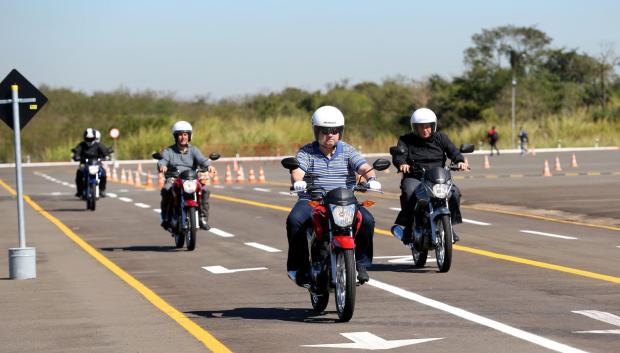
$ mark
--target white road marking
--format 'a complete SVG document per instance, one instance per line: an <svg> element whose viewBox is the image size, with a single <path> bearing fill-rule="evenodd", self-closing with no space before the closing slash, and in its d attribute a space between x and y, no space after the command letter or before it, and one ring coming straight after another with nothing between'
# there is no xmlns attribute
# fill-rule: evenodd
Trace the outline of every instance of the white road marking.
<svg viewBox="0 0 620 353"><path fill-rule="evenodd" d="M389 209L391 210L400 212L401 210L401 208L395 207L390 207Z"/></svg>
<svg viewBox="0 0 620 353"><path fill-rule="evenodd" d="M121 189L118 191L124 193L128 192L128 189Z"/></svg>
<svg viewBox="0 0 620 353"><path fill-rule="evenodd" d="M234 235L230 233L224 231L220 229L213 227L208 231L210 232L221 237L234 237Z"/></svg>
<svg viewBox="0 0 620 353"><path fill-rule="evenodd" d="M372 286L389 292L401 297L451 314L509 335L535 344L557 352L568 353L587 353L587 352L531 333L479 315L470 312L420 295L389 284L370 279L368 284Z"/></svg>
<svg viewBox="0 0 620 353"><path fill-rule="evenodd" d="M70 183L66 182L62 182L61 184L65 186L70 186Z"/></svg>
<svg viewBox="0 0 620 353"><path fill-rule="evenodd" d="M593 310L584 310L582 311L571 311L574 313L580 314L591 318L600 321L619 327L620 327L620 317L610 313L606 312L599 311ZM602 330L580 331L572 331L575 333L591 333L614 334L620 334L620 329L615 329L613 330Z"/></svg>
<svg viewBox="0 0 620 353"><path fill-rule="evenodd" d="M351 332L347 333L339 333L344 337L354 342L352 343L332 344L302 345L302 347L333 348L363 349L368 350L386 350L411 345L443 339L443 338L408 339L398 340L386 340L369 332Z"/></svg>
<svg viewBox="0 0 620 353"><path fill-rule="evenodd" d="M142 208L149 208L152 206L142 203L134 203L135 206Z"/></svg>
<svg viewBox="0 0 620 353"><path fill-rule="evenodd" d="M478 225L488 226L492 224L489 223L478 221L467 219L463 219L461 220L465 223L468 223Z"/></svg>
<svg viewBox="0 0 620 353"><path fill-rule="evenodd" d="M271 192L271 190L270 189L255 187L254 186L253 190L261 192Z"/></svg>
<svg viewBox="0 0 620 353"><path fill-rule="evenodd" d="M525 233L550 237L565 239L572 240L578 239L578 238L570 236L559 235L555 234L542 232L527 230L520 230L520 232Z"/></svg>
<svg viewBox="0 0 620 353"><path fill-rule="evenodd" d="M60 192L52 192L51 195L54 196L58 196L63 194Z"/></svg>
<svg viewBox="0 0 620 353"><path fill-rule="evenodd" d="M263 250L269 252L281 252L281 250L265 245L259 243L253 242L249 242L244 244L261 250Z"/></svg>
<svg viewBox="0 0 620 353"><path fill-rule="evenodd" d="M217 274L226 274L238 272L249 271L263 270L267 270L267 268L265 267L250 268L238 269L228 269L222 266L217 265L219 266L209 266L201 267L204 269L212 273Z"/></svg>
<svg viewBox="0 0 620 353"><path fill-rule="evenodd" d="M132 202L133 200L129 198L125 197L119 197L118 199L124 202Z"/></svg>
<svg viewBox="0 0 620 353"><path fill-rule="evenodd" d="M279 192L279 194L287 196L296 196L294 195L289 192L285 192L281 191L283 192Z"/></svg>
<svg viewBox="0 0 620 353"><path fill-rule="evenodd" d="M161 209L153 209L153 211L157 213L161 213Z"/></svg>
<svg viewBox="0 0 620 353"><path fill-rule="evenodd" d="M108 191L107 196L113 198L119 197L118 196L118 195L114 193L109 193Z"/></svg>
<svg viewBox="0 0 620 353"><path fill-rule="evenodd" d="M225 189L225 186L221 185L213 185L212 188L221 189Z"/></svg>
<svg viewBox="0 0 620 353"><path fill-rule="evenodd" d="M237 190L242 190L245 188L242 186L232 186L232 189Z"/></svg>

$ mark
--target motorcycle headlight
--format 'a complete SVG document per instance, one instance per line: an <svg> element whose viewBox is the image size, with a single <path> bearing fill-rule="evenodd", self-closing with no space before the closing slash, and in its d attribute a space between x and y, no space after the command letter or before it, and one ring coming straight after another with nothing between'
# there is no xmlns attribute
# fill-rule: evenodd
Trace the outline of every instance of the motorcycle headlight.
<svg viewBox="0 0 620 353"><path fill-rule="evenodd" d="M435 184L432 189L433 195L437 198L444 198L447 196L449 189L449 185L447 184Z"/></svg>
<svg viewBox="0 0 620 353"><path fill-rule="evenodd" d="M99 166L97 165L89 165L88 168L89 174L93 175L97 174L99 170Z"/></svg>
<svg viewBox="0 0 620 353"><path fill-rule="evenodd" d="M183 182L183 188L185 192L186 193L191 194L195 192L197 187L197 180L187 180Z"/></svg>
<svg viewBox="0 0 620 353"><path fill-rule="evenodd" d="M348 227L352 225L356 208L354 203L350 205L342 206L330 205L331 212L334 220L335 224L341 227Z"/></svg>

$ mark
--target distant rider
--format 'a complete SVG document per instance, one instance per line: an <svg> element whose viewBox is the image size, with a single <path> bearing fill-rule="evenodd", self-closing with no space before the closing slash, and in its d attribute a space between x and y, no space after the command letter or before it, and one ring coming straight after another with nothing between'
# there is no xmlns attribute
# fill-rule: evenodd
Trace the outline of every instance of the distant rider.
<svg viewBox="0 0 620 353"><path fill-rule="evenodd" d="M163 158L158 161L157 165L159 172L165 173L171 165L180 172L191 169L194 170L198 168L205 169L210 173L214 173L215 169L210 164L209 159L203 156L199 149L189 143L192 137L192 128L191 124L185 121L178 121L172 127L172 134L176 143L164 149L161 154ZM175 178L167 178L161 192L161 211L162 221L161 226L167 230L170 226L168 219L171 195L171 189ZM205 188L202 188L200 204L200 211L199 224L200 228L206 230L210 229L208 222L209 199L210 191Z"/></svg>
<svg viewBox="0 0 620 353"><path fill-rule="evenodd" d="M354 147L341 141L345 124L343 114L336 108L332 106L323 106L316 110L312 116L312 123L315 141L307 144L298 151L296 157L300 163L300 168L291 171L291 177L295 191L304 191L311 180L306 173L314 175L313 185L322 187L327 191L340 187L351 189L356 185L356 172L360 175L364 174L372 168ZM299 193L299 199L286 219L287 236L289 245L287 265L288 276L300 286L309 282L309 275L308 250L306 238L306 232L311 226L312 207L308 203L309 195L305 193ZM372 263L373 250L374 218L365 207L359 208L363 218L362 226L355 238L356 247L355 252L357 272L360 283L368 282L369 278L366 268ZM371 171L366 174L366 178L371 189L380 190L382 185L376 180L375 171Z"/></svg>
<svg viewBox="0 0 620 353"><path fill-rule="evenodd" d="M406 153L393 156L393 164L403 175L401 182L401 194L400 198L401 210L396 218L395 223L404 227L404 233L402 241L407 244L412 242L412 231L411 227L414 220L414 207L416 202L415 189L421 182L423 175L422 168L428 169L432 167L444 167L446 162L447 158L456 163L459 170L468 170L469 167L463 156L447 135L437 129L437 117L431 109L421 108L413 112L410 121L412 132L399 137L397 146ZM454 184L454 191L449 200L449 205L453 224L463 223L460 212L460 191ZM416 225L415 233L420 234L422 229L418 227L419 220ZM454 242L459 241L458 236L454 232Z"/></svg>
<svg viewBox="0 0 620 353"><path fill-rule="evenodd" d="M81 142L72 150L73 154L72 159L80 162L80 166L76 172L76 176L75 183L77 188L76 197L81 197L84 189L84 176L82 168L86 160L86 159L95 160L99 158L103 160L112 153L112 150L101 143L97 141L96 130L92 128L88 128L84 131L83 136L84 140ZM105 197L105 193L107 177L104 168L100 168L100 175L99 188L101 197Z"/></svg>

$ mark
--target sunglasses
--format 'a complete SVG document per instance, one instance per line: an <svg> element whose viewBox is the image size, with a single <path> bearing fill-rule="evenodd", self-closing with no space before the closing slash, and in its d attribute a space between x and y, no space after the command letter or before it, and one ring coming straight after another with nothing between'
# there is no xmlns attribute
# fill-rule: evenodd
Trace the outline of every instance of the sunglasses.
<svg viewBox="0 0 620 353"><path fill-rule="evenodd" d="M321 133L325 135L332 134L332 135L339 134L342 132L342 127L320 127L319 130Z"/></svg>

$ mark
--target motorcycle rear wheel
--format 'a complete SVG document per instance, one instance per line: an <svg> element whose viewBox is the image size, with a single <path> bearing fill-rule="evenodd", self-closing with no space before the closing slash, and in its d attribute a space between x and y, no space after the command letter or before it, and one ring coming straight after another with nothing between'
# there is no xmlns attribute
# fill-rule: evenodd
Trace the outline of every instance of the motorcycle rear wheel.
<svg viewBox="0 0 620 353"><path fill-rule="evenodd" d="M443 273L448 272L451 266L452 256L452 227L450 219L450 215L442 215L441 217L436 219L436 227L438 243L435 250L437 263L440 272Z"/></svg>
<svg viewBox="0 0 620 353"><path fill-rule="evenodd" d="M412 247L411 250L412 251L413 265L414 268L421 268L425 266L427 259L428 254L428 250L426 249L422 250L418 250L414 247Z"/></svg>
<svg viewBox="0 0 620 353"><path fill-rule="evenodd" d="M352 318L355 304L356 288L356 281L355 258L353 249L343 249L338 252L336 256L336 285L335 295L337 312L341 322L348 322Z"/></svg>
<svg viewBox="0 0 620 353"><path fill-rule="evenodd" d="M329 291L327 288L323 288L314 293L310 290L310 298L313 309L314 312L319 313L323 312L327 306L329 301Z"/></svg>

